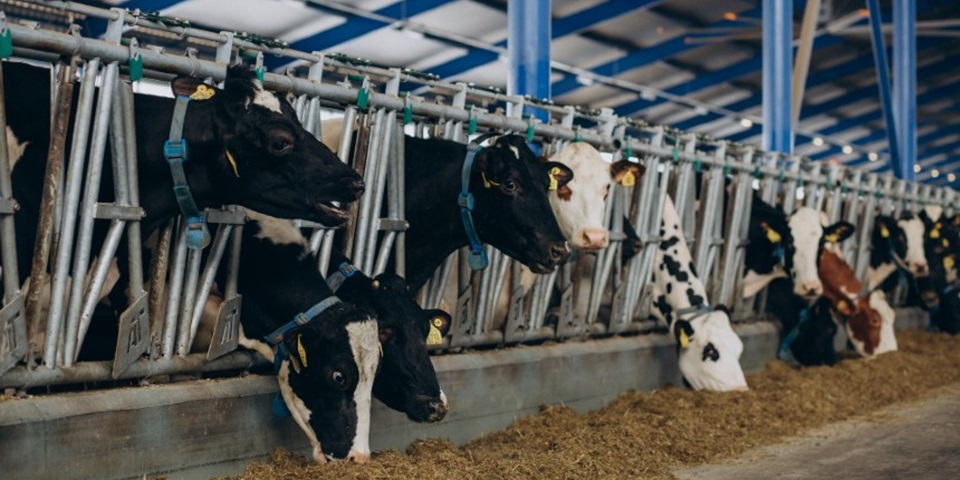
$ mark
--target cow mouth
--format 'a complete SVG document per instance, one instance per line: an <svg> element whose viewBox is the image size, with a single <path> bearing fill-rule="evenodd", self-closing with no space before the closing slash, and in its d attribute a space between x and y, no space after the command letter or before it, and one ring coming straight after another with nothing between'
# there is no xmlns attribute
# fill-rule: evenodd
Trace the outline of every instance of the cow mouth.
<svg viewBox="0 0 960 480"><path fill-rule="evenodd" d="M553 272L556 266L551 263L533 262L527 266L533 273L540 274L545 274Z"/></svg>
<svg viewBox="0 0 960 480"><path fill-rule="evenodd" d="M337 227L343 225L349 218L348 213L345 208L338 206L336 201L329 200L315 200L313 205L320 215L320 223L328 227Z"/></svg>

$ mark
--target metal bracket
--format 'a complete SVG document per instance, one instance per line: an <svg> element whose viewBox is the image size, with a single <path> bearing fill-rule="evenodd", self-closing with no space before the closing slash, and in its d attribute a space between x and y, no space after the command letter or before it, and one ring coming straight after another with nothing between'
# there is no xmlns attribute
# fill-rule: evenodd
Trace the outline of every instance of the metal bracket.
<svg viewBox="0 0 960 480"><path fill-rule="evenodd" d="M456 314L454 321L454 335L451 340L451 346L459 346L462 340L468 338L474 333L475 327L475 321L473 317L472 298L472 293L469 287L467 290L460 295L457 301Z"/></svg>
<svg viewBox="0 0 960 480"><path fill-rule="evenodd" d="M27 354L27 345L26 322L24 308L24 294L19 294L0 311L0 376L12 367Z"/></svg>
<svg viewBox="0 0 960 480"><path fill-rule="evenodd" d="M119 378L126 369L140 358L147 351L150 344L150 330L148 310L148 296L146 292L141 292L138 298L120 316L118 337L113 366L112 375L114 379Z"/></svg>
<svg viewBox="0 0 960 480"><path fill-rule="evenodd" d="M207 355L207 361L215 359L237 349L239 337L240 316L242 295L237 295L223 301L220 306L216 323L208 350Z"/></svg>
<svg viewBox="0 0 960 480"><path fill-rule="evenodd" d="M208 223L213 224L219 224L242 225L246 224L246 217L244 209L233 210L211 209L207 209L205 212L205 218Z"/></svg>
<svg viewBox="0 0 960 480"><path fill-rule="evenodd" d="M379 230L384 231L406 231L409 227L409 222L402 220L382 218L379 221Z"/></svg>
<svg viewBox="0 0 960 480"><path fill-rule="evenodd" d="M145 212L141 207L135 206L130 206L118 205L111 203L95 203L94 218L101 219L112 219L130 221L139 221L145 217Z"/></svg>
<svg viewBox="0 0 960 480"><path fill-rule="evenodd" d="M0 214L11 215L15 213L19 210L20 206L14 199L10 199L0 198Z"/></svg>

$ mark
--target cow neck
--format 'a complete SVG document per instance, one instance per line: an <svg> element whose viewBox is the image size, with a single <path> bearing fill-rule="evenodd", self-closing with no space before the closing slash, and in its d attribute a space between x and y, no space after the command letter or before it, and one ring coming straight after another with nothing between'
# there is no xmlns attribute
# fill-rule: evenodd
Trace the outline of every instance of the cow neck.
<svg viewBox="0 0 960 480"><path fill-rule="evenodd" d="M205 213L197 206L186 177L183 165L189 158L188 142L182 136L187 110L192 97L179 95L176 99L168 140L164 143L163 152L164 158L170 166L174 195L185 223L185 238L187 249L200 250L208 246L211 240L208 227L205 220Z"/></svg>
<svg viewBox="0 0 960 480"><path fill-rule="evenodd" d="M405 188L407 216L410 226L406 233L406 277L412 289L416 290L423 286L437 268L448 256L459 248L468 245L469 241L463 227L458 204L461 174L467 146L450 142L425 141L421 139L406 138L407 175ZM418 146L421 150L432 149L429 153L410 151ZM437 187L423 188L424 184ZM416 153L416 162L412 160Z"/></svg>
<svg viewBox="0 0 960 480"><path fill-rule="evenodd" d="M783 360L789 363L799 364L792 352L791 347L798 337L800 330L800 326L809 320L813 306L812 305L800 311L798 322L783 339L780 344L777 355L779 359Z"/></svg>

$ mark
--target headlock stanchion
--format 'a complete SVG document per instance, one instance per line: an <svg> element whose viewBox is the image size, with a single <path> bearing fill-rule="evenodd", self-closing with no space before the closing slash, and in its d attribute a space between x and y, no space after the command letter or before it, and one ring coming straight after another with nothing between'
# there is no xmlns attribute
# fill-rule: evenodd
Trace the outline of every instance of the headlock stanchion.
<svg viewBox="0 0 960 480"><path fill-rule="evenodd" d="M671 194L697 272L712 302L736 306L736 322L758 316L765 300L742 300L744 262L754 195L787 213L805 205L823 213L829 221L846 220L858 228L857 239L841 246L860 279L866 275L875 216L918 212L926 205L940 205L948 215L956 212L960 197L950 189L919 185L836 164L826 165L615 116L611 110L594 111L516 96L398 68L384 68L331 52L303 52L241 34L208 31L138 13L65 2L42 2L45 6L109 21L104 39L85 37L75 28L65 33L11 23L4 27L10 32L15 56L52 63L51 134L32 262L17 264L15 239L35 232L13 231L17 210L4 135L0 135L0 258L3 264L3 307L0 311L0 387L24 387L248 367L255 363L250 353L237 352L241 293L237 289L244 211L239 206L201 212L215 237L206 250L188 249L186 220L174 220L142 239L136 133L131 82L186 75L216 83L225 80L227 65L240 59L262 67L264 55L284 56L299 67L283 73L260 72L263 87L287 97L307 132L321 138L326 115L343 115L337 155L362 175L367 189L359 201L349 206L350 222L339 232L311 222L301 222L322 273L327 270L333 248L341 249L369 277L387 271L405 275L405 232L415 217L405 210L406 165L420 159L405 157L405 130L420 138L442 138L464 143L482 133L517 133L543 145L545 157L555 155L573 142L587 142L616 160L640 161L646 172L634 185L612 182L603 215L610 244L597 252L575 252L570 261L552 273L538 276L491 246L482 246L490 262L484 271L471 271L469 247L451 254L417 295L424 308L446 307L453 313L452 329L437 350L643 332L657 326L648 320L663 206ZM116 269L122 270L127 306L120 316L113 362L76 361L91 334L96 310ZM212 59L191 50L183 56L139 46L132 25L172 34L184 41L200 40L216 49ZM203 324L209 299L221 299L213 327ZM100 203L98 190L113 187L113 203ZM198 336L212 330L210 344L199 353ZM219 263L227 262L225 285L216 284ZM532 120L531 109L546 113L550 121ZM20 285L20 271L29 267L29 280ZM114 185L99 185L111 172ZM5 126L4 108L0 108L0 130ZM103 167L108 147L112 164ZM72 121L72 138L65 137Z"/></svg>

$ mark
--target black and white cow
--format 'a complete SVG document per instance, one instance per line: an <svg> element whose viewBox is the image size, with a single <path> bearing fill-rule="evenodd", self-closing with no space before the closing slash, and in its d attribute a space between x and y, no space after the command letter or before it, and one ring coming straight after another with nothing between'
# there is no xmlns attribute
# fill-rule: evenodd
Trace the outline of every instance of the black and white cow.
<svg viewBox="0 0 960 480"><path fill-rule="evenodd" d="M960 291L957 287L957 259L960 255L960 214L946 219L940 206L926 206L918 215L925 227L924 242L924 250L929 266L929 276L916 279L924 306L928 308L930 319L930 329L955 334L960 333ZM931 291L936 294L936 301L931 303Z"/></svg>
<svg viewBox="0 0 960 480"><path fill-rule="evenodd" d="M782 211L766 203L755 193L752 202L748 239L749 244L745 257L744 298L752 298L764 288L769 286L766 311L778 319L781 324L781 336L785 339L780 351L789 353L802 365L832 365L837 361L833 340L838 326L817 299L824 291L819 275L820 256L826 237L835 242L840 241L839 232L850 235L854 227L845 221L824 227L824 214L804 206L788 216Z"/></svg>
<svg viewBox="0 0 960 480"><path fill-rule="evenodd" d="M243 230L243 251L237 287L242 294L240 344L275 362L281 395L292 416L310 440L315 461L322 463L329 457L364 462L370 457L369 435L372 388L381 358L381 350L377 320L368 312L337 299L317 269L305 240L289 221L248 212L252 219ZM286 326L290 330L278 334Z"/></svg>
<svg viewBox="0 0 960 480"><path fill-rule="evenodd" d="M359 175L339 161L335 154L303 129L290 105L274 93L263 90L248 67L230 67L223 89L207 86L192 78L180 77L172 81L173 94L198 97L189 103L184 120L183 137L188 144L189 158L184 164L186 180L199 209L237 203L277 217L310 219L333 227L346 221L346 212L332 203L354 201L363 193L364 185ZM12 161L14 195L20 205L16 220L18 259L21 265L29 265L33 250L50 136L50 70L13 62L3 62L10 150L18 154ZM170 167L164 157L164 142L168 139L175 103L173 99L138 94L134 101L136 125L140 202L147 216L141 222L144 236L181 211L174 194ZM103 185L112 185L112 169L104 168ZM98 226L94 250L98 249L106 227ZM101 188L101 201L112 201L112 189ZM20 276L24 278L30 269L23 268ZM120 253L117 260L123 262L126 256Z"/></svg>
<svg viewBox="0 0 960 480"><path fill-rule="evenodd" d="M895 288L899 280L899 276L894 274L899 270L913 279L925 277L929 274L929 268L924 249L925 224L920 217L906 211L899 221L885 215L880 215L875 218L869 267L867 273L867 280L870 290L878 287L889 293Z"/></svg>
<svg viewBox="0 0 960 480"><path fill-rule="evenodd" d="M678 343L679 366L685 380L696 390L730 391L747 389L747 383L739 360L743 350L743 344L732 328L728 311L724 306L710 307L704 286L697 275L689 249L685 242L680 220L670 196L664 199L660 233L661 241L656 253L653 294L654 302L653 315L667 322Z"/></svg>

